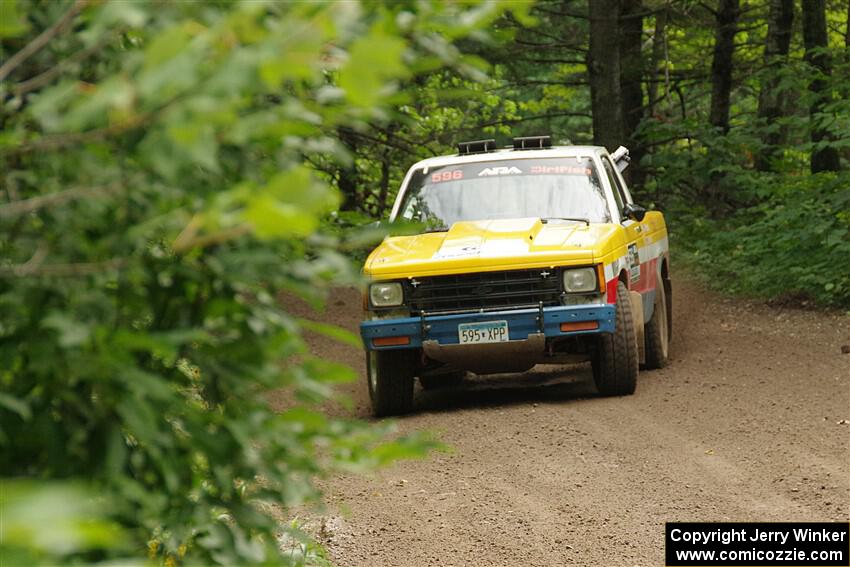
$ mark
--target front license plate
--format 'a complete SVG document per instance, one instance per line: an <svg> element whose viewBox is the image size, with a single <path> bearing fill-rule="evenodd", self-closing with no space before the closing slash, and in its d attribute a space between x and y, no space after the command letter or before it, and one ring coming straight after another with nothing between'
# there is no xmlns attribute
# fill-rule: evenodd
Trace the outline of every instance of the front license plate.
<svg viewBox="0 0 850 567"><path fill-rule="evenodd" d="M459 324L458 329L459 340L460 344L475 344L505 342L509 340L507 321L494 321Z"/></svg>

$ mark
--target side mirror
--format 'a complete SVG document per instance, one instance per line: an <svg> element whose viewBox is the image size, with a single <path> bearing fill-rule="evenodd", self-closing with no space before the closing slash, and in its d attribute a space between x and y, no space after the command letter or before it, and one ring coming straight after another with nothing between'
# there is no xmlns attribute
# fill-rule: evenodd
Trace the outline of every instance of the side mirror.
<svg viewBox="0 0 850 567"><path fill-rule="evenodd" d="M639 205L632 203L627 203L624 207L623 212L623 216L626 218L632 219L638 222L642 222L646 214L647 210L643 207Z"/></svg>
<svg viewBox="0 0 850 567"><path fill-rule="evenodd" d="M619 146L611 155L611 157L616 165L620 172L622 172L629 166L631 159L628 149L623 146Z"/></svg>

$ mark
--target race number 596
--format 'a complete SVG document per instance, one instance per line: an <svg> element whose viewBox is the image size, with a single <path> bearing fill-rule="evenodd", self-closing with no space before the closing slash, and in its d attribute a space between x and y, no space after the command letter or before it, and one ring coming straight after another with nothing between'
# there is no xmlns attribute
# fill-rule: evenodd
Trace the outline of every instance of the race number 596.
<svg viewBox="0 0 850 567"><path fill-rule="evenodd" d="M459 170L455 170L436 172L432 174L431 179L432 183L436 183L454 180L458 180L463 179L463 171L458 169Z"/></svg>

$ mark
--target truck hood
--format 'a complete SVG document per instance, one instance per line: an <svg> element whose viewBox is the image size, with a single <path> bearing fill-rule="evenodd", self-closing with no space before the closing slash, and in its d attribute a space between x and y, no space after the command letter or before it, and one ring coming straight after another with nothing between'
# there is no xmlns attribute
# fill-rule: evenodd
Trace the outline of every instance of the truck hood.
<svg viewBox="0 0 850 567"><path fill-rule="evenodd" d="M382 279L496 270L547 267L562 265L589 264L600 257L603 243L614 235L617 227L611 224L591 224L554 220L544 223L538 217L481 221L456 222L448 231L386 238L369 256L364 267L366 275Z"/></svg>

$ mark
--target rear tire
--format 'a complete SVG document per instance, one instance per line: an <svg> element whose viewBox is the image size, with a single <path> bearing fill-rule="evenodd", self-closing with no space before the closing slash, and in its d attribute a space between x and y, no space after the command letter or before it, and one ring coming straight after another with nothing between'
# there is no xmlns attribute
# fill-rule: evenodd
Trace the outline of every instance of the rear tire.
<svg viewBox="0 0 850 567"><path fill-rule="evenodd" d="M465 377L465 372L459 371L446 374L425 376L420 376L419 379L422 389L429 390L459 386L463 381Z"/></svg>
<svg viewBox="0 0 850 567"><path fill-rule="evenodd" d="M662 279L657 287L653 316L645 326L645 343L646 359L645 368L650 369L659 369L665 367L668 361L671 313L668 298L668 293L666 281Z"/></svg>
<svg viewBox="0 0 850 567"><path fill-rule="evenodd" d="M622 283L618 282L614 332L600 335L592 360L593 377L598 391L603 396L631 395L635 392L638 370L639 354L628 288Z"/></svg>
<svg viewBox="0 0 850 567"><path fill-rule="evenodd" d="M392 415L398 415L410 412L413 407L413 390L418 358L418 351L414 349L378 351L367 351L367 382L373 413L377 417Z"/></svg>

